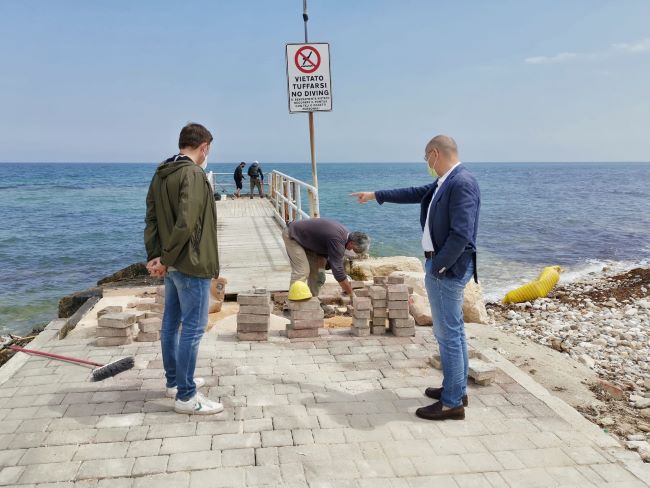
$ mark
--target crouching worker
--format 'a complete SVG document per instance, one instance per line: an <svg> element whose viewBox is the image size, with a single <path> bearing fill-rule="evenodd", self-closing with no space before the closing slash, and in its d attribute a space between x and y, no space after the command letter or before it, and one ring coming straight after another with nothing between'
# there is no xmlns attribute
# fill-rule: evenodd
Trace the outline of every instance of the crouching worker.
<svg viewBox="0 0 650 488"><path fill-rule="evenodd" d="M329 265L336 280L347 294L352 295L351 284L344 269L344 256L346 250L352 250L358 254L366 253L369 248L369 238L364 232L351 232L336 220L321 218L295 221L287 225L283 233L283 238L291 266L291 284L297 281L306 282L313 296L318 297L319 291L325 281L324 269Z"/></svg>
<svg viewBox="0 0 650 488"><path fill-rule="evenodd" d="M160 164L151 182L146 201L146 212L144 237L148 258L147 268L152 276L165 277L165 302L161 333L161 349L166 378L166 395L175 398L175 412L191 414L213 414L223 411L222 405L203 396L197 389L206 384L202 378L194 378L200 340L207 324L211 279L219 275L219 266L217 249L216 212L211 187L204 171L213 136L200 124L189 124L181 130L179 141L179 153Z"/></svg>

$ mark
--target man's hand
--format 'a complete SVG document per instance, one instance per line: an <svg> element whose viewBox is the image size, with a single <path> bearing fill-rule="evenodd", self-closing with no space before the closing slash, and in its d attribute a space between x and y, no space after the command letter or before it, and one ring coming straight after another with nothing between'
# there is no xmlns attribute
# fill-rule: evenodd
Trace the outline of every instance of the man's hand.
<svg viewBox="0 0 650 488"><path fill-rule="evenodd" d="M358 203L363 204L375 199L375 192L355 192L350 194L352 196L357 198Z"/></svg>
<svg viewBox="0 0 650 488"><path fill-rule="evenodd" d="M346 279L340 282L339 283L341 287L344 291L346 293L351 297L353 296L353 290L350 281Z"/></svg>
<svg viewBox="0 0 650 488"><path fill-rule="evenodd" d="M150 276L155 277L164 277L167 271L167 266L162 264L159 257L151 260L147 263L146 267L149 272Z"/></svg>

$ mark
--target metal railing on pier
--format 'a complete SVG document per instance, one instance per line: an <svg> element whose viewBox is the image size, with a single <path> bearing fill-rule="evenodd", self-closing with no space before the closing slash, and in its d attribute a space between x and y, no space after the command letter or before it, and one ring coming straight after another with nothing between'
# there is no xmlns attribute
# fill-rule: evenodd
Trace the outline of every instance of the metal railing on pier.
<svg viewBox="0 0 650 488"><path fill-rule="evenodd" d="M293 221L317 217L320 215L318 190L314 186L275 170L270 173L270 181L266 180L262 185L265 196L269 198L274 209L275 218L283 227ZM207 175L214 192L230 196L234 194L236 186L231 173L209 172ZM242 196L251 194L242 192Z"/></svg>
<svg viewBox="0 0 650 488"><path fill-rule="evenodd" d="M236 189L236 185L232 173L210 172L207 175L214 191L224 195L233 195ZM243 181L243 187L241 191L241 195L250 195L250 184L248 179ZM270 183L266 180L260 184L265 195L270 194Z"/></svg>
<svg viewBox="0 0 650 488"><path fill-rule="evenodd" d="M278 171L273 170L271 174L271 188L270 197L274 207L276 218L283 227L288 223L297 220L308 219L320 216L318 190L313 186ZM306 197L308 212L303 209L303 197Z"/></svg>

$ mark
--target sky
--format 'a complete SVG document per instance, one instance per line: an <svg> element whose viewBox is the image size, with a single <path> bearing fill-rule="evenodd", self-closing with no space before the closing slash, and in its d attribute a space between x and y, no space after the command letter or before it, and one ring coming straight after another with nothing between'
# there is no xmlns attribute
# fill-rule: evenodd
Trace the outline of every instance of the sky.
<svg viewBox="0 0 650 488"><path fill-rule="evenodd" d="M644 0L483 0L465 1L309 0L309 41L330 43L333 111L315 114L317 160L325 162L421 162L425 143L440 132L455 137L463 161L650 161L650 2ZM300 162L309 160L308 115L288 113L285 42L303 42L302 0L216 0L194 1L113 0L109 2L0 0L0 162L157 162L175 153L179 129L190 120L204 124L215 135L210 161Z"/></svg>

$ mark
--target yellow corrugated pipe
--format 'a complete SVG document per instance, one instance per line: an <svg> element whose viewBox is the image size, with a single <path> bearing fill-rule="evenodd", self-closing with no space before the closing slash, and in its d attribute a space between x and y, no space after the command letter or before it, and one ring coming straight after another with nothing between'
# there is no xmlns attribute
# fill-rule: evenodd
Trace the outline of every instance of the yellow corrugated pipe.
<svg viewBox="0 0 650 488"><path fill-rule="evenodd" d="M560 279L560 274L561 270L560 266L550 266L544 268L536 280L528 283L518 288L507 293L502 302L503 304L524 302L547 296Z"/></svg>

